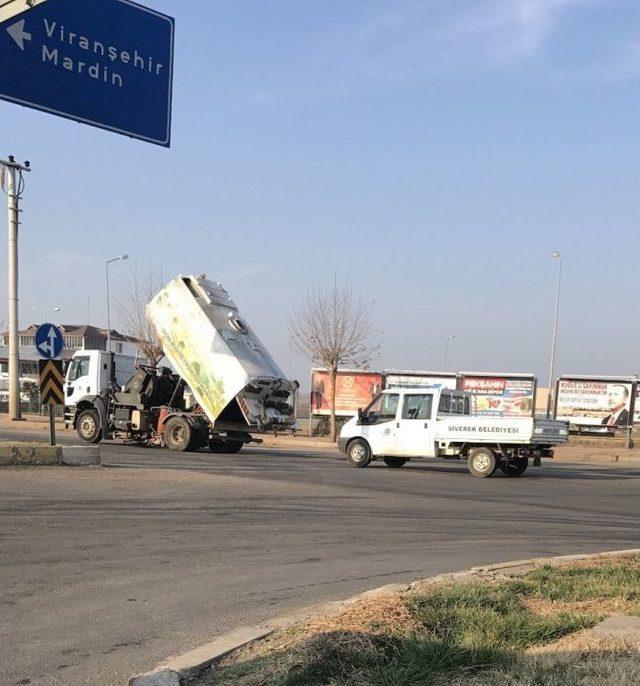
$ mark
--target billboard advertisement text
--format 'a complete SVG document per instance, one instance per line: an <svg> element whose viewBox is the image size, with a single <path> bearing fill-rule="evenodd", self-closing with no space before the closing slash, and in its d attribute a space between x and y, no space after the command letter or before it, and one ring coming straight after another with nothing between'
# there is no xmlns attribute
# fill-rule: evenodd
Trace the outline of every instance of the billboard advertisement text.
<svg viewBox="0 0 640 686"><path fill-rule="evenodd" d="M461 389L476 394L476 406L478 415L507 417L528 416L533 415L533 406L535 387L534 379L524 378L473 376L463 376L461 382Z"/></svg>
<svg viewBox="0 0 640 686"><path fill-rule="evenodd" d="M455 389L457 381L455 376L422 375L416 374L407 374L385 373L385 388L432 387L437 387Z"/></svg>
<svg viewBox="0 0 640 686"><path fill-rule="evenodd" d="M356 416L358 408L366 408L382 388L382 375L378 373L339 371L336 380L336 414L340 416ZM320 415L329 415L331 410L331 380L329 372L320 370L312 370L311 389L311 414Z"/></svg>
<svg viewBox="0 0 640 686"><path fill-rule="evenodd" d="M592 379L559 379L557 388L556 419L567 421L572 425L595 426L629 426L633 384L629 381L607 381Z"/></svg>

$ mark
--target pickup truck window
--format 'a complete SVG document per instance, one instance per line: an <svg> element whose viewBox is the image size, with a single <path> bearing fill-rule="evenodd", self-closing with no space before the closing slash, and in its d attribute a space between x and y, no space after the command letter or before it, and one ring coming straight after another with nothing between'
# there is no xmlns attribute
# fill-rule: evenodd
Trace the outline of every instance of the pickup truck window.
<svg viewBox="0 0 640 686"><path fill-rule="evenodd" d="M461 414L470 415L470 402L468 397L457 396L446 394L442 394L440 399L438 412L442 414L463 415Z"/></svg>
<svg viewBox="0 0 640 686"><path fill-rule="evenodd" d="M389 421L395 419L399 400L399 394L380 394L367 409L366 416L368 424L374 424Z"/></svg>
<svg viewBox="0 0 640 686"><path fill-rule="evenodd" d="M431 415L433 396L432 394L413 394L409 395L405 395L402 410L402 419L430 419Z"/></svg>

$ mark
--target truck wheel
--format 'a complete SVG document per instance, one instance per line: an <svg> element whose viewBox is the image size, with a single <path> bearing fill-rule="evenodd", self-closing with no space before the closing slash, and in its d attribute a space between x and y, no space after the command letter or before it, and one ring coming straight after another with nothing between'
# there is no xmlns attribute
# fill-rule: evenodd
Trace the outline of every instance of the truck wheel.
<svg viewBox="0 0 640 686"><path fill-rule="evenodd" d="M501 471L507 476L512 477L517 477L522 475L527 470L529 461L527 457L516 460L508 461L503 461L500 466Z"/></svg>
<svg viewBox="0 0 640 686"><path fill-rule="evenodd" d="M94 409L86 409L81 412L76 422L77 432L80 438L87 443L98 443L102 437L102 433L99 416L98 412Z"/></svg>
<svg viewBox="0 0 640 686"><path fill-rule="evenodd" d="M227 440L214 440L209 442L209 448L211 452L218 453L234 454L239 452L242 448L244 444L243 441Z"/></svg>
<svg viewBox="0 0 640 686"><path fill-rule="evenodd" d="M173 416L166 422L164 432L164 439L166 447L172 450L183 452L190 449L192 440L192 428L188 421L183 417L179 416Z"/></svg>
<svg viewBox="0 0 640 686"><path fill-rule="evenodd" d="M474 476L481 478L485 478L491 476L497 467L497 462L495 454L488 448L481 447L470 450L468 454L467 465L470 473Z"/></svg>
<svg viewBox="0 0 640 686"><path fill-rule="evenodd" d="M368 466L372 459L371 451L367 442L362 439L355 439L347 446L346 455L351 466L361 468Z"/></svg>
<svg viewBox="0 0 640 686"><path fill-rule="evenodd" d="M383 460L388 467L393 468L401 468L408 460L408 458L402 457L384 457Z"/></svg>

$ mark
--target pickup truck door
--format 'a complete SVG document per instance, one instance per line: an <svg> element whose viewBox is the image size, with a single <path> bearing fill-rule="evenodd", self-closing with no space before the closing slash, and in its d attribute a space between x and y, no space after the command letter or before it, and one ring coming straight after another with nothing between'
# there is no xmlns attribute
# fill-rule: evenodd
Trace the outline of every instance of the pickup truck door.
<svg viewBox="0 0 640 686"><path fill-rule="evenodd" d="M393 456L395 449L399 400L399 394L382 393L367 410L367 424L362 426L362 436L368 441L373 455L380 456Z"/></svg>
<svg viewBox="0 0 640 686"><path fill-rule="evenodd" d="M431 457L435 456L434 441L434 433L435 421L432 417L433 407L433 393L405 393L396 424L396 445L394 454L399 456L416 457Z"/></svg>

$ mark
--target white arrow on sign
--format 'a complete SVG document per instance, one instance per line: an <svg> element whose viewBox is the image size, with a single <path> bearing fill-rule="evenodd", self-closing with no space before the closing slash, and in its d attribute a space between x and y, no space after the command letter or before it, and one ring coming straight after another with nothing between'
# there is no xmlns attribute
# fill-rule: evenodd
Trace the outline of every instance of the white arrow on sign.
<svg viewBox="0 0 640 686"><path fill-rule="evenodd" d="M47 337L49 341L48 344L46 341L39 344L38 347L44 352L49 354L53 356L55 349L55 342L57 338L56 332L54 328L50 327Z"/></svg>
<svg viewBox="0 0 640 686"><path fill-rule="evenodd" d="M22 19L7 27L7 31L16 43L21 50L24 50L24 41L26 40L30 41L32 37L31 33L24 31L25 20Z"/></svg>

